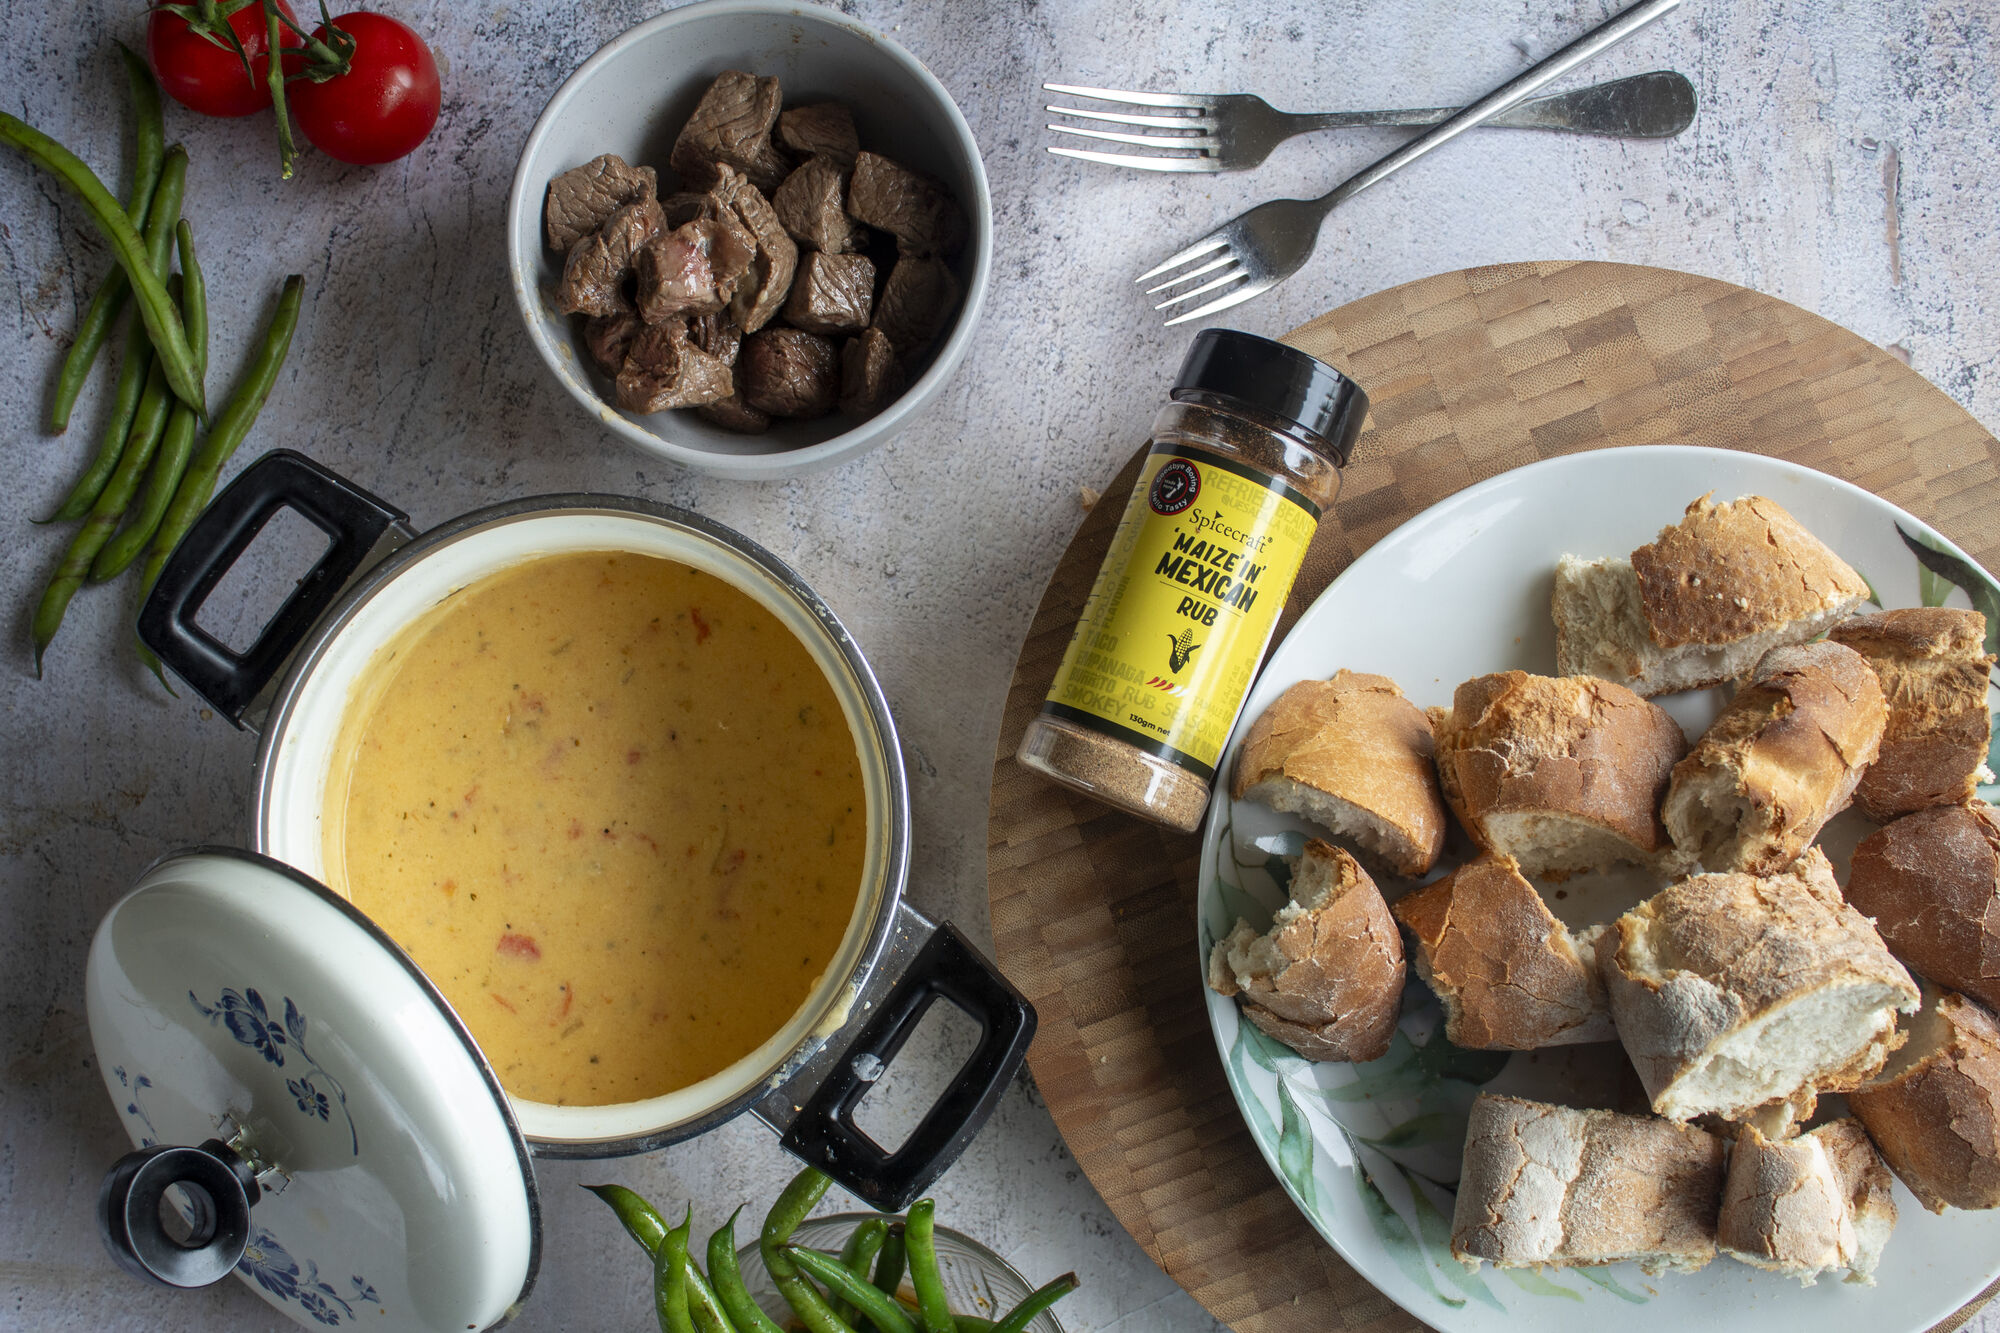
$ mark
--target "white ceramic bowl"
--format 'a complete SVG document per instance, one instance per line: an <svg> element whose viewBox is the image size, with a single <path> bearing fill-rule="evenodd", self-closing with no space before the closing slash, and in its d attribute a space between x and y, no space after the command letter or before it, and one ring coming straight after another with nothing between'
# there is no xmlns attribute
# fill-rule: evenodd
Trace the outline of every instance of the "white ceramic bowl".
<svg viewBox="0 0 2000 1333"><path fill-rule="evenodd" d="M780 479L820 470L882 444L914 420L937 398L967 352L987 292L992 254L991 199L977 144L950 94L918 60L889 37L832 9L767 0L707 0L671 10L622 33L592 56L556 91L532 129L517 167L509 202L507 245L511 285L530 339L554 376L590 416L650 455L711 474L749 480ZM587 362L570 324L550 299L562 262L542 241L542 215L547 183L556 175L607 151L660 171L663 195L674 175L665 163L674 140L712 78L729 68L779 78L786 106L831 99L846 103L854 113L863 146L938 177L949 186L970 222L969 242L952 263L965 294L949 331L902 395L877 415L860 424L838 414L809 421L778 421L762 435L733 434L687 410L641 415L621 411L609 399L609 383Z"/></svg>

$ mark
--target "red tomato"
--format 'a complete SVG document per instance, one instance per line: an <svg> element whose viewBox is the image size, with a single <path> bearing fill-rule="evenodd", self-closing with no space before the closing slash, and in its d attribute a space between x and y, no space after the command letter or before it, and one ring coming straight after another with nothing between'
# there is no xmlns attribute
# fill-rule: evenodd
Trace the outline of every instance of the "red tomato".
<svg viewBox="0 0 2000 1333"><path fill-rule="evenodd" d="M301 80L287 84L287 100L305 137L327 155L351 164L380 164L399 159L414 150L434 128L442 104L439 73L431 51L416 33L398 20L378 13L359 11L335 18L334 25L352 36L355 44L348 72L322 83ZM314 33L325 41L324 27Z"/></svg>
<svg viewBox="0 0 2000 1333"><path fill-rule="evenodd" d="M271 99L266 81L269 60L266 27L262 6L254 0L227 18L255 71L254 83L235 51L218 45L191 29L182 17L156 7L149 15L146 46L149 64L165 92L185 106L201 114L220 117L240 117L270 107ZM288 17L293 11L280 0L280 8ZM291 34L280 35L283 45Z"/></svg>

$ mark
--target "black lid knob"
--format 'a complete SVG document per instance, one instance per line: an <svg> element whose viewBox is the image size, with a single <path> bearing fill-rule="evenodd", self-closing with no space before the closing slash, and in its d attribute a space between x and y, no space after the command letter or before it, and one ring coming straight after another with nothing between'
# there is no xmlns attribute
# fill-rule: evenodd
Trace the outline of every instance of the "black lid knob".
<svg viewBox="0 0 2000 1333"><path fill-rule="evenodd" d="M160 1146L136 1151L120 1159L104 1177L98 1201L100 1231L112 1258L129 1273L144 1280L187 1289L210 1285L227 1275L244 1256L249 1236L249 1212L262 1193L248 1164L221 1140L212 1139L197 1147Z"/></svg>
<svg viewBox="0 0 2000 1333"><path fill-rule="evenodd" d="M1188 352L1170 395L1177 401L1205 395L1233 401L1260 412L1294 423L1340 466L1346 466L1366 415L1369 400L1359 386L1333 367L1296 348L1252 334L1226 329L1207 329L1198 334Z"/></svg>

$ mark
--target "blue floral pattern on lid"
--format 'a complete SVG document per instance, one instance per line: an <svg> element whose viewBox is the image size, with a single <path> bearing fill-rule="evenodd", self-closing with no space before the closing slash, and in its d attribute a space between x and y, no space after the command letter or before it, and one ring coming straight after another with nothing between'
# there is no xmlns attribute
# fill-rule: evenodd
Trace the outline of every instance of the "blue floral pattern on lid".
<svg viewBox="0 0 2000 1333"><path fill-rule="evenodd" d="M256 1228L238 1268L266 1292L284 1302L297 1302L301 1309L322 1325L335 1326L355 1317L357 1303L381 1304L376 1290L358 1274L350 1277L346 1296L321 1277L317 1265L308 1258L302 1266L268 1230Z"/></svg>
<svg viewBox="0 0 2000 1333"><path fill-rule="evenodd" d="M289 1049L307 1069L297 1078L287 1078L286 1086L301 1113L329 1122L331 1109L337 1103L349 1125L352 1152L358 1156L358 1132L347 1109L347 1098L341 1083L314 1060L306 1048L307 1020L289 996L283 997L283 1022L274 1020L258 990L248 987L240 992L226 987L214 1004L204 1004L192 990L187 995L194 1008L214 1025L224 1026L239 1043L258 1052L272 1066L284 1069Z"/></svg>

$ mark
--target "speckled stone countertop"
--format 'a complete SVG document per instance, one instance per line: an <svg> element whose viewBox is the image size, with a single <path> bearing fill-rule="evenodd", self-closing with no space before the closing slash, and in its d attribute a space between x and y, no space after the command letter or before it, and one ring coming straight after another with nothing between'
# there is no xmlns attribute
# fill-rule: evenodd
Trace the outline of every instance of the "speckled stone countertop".
<svg viewBox="0 0 2000 1333"><path fill-rule="evenodd" d="M545 98L597 45L660 8L658 3L400 0L386 6L428 34L447 67L442 123L414 157L385 169L350 169L308 153L294 181L278 180L268 120L208 121L169 105L169 132L192 152L189 213L201 224L217 332L215 383L229 383L283 273L307 276L306 315L274 399L236 465L278 445L304 451L399 504L423 527L499 498L583 488L635 494L701 510L772 548L820 590L871 655L902 729L916 810L913 901L985 938L984 828L998 709L1029 614L1080 512L1078 487L1100 485L1139 441L1191 331L1160 329L1128 281L1148 263L1262 197L1318 192L1396 141L1392 131L1295 140L1254 173L1202 178L1126 175L1046 157L1042 80L1181 90L1251 90L1296 110L1437 104L1478 94L1610 14L1609 0L1337 0L1186 6L1155 0L846 1L925 60L958 99L985 152L997 215L994 287L973 351L936 411L888 447L829 474L774 485L715 482L650 463L586 418L543 371L515 314L502 267L503 205L518 151ZM1693 270L1774 293L1894 349L1991 427L2000 423L2000 239L1990 171L2000 127L2000 11L1984 0L1690 0L1682 11L1586 68L1573 83L1663 67L1686 71L1703 99L1693 130L1664 144L1482 130L1357 199L1332 221L1306 271L1228 322L1273 335L1345 301L1440 270L1514 259L1589 257ZM26 650L28 611L63 542L28 523L68 486L84 443L39 429L56 364L106 253L49 179L0 154L0 442L0 576L6 633L0 675L0 1325L23 1328L268 1330L280 1319L238 1283L186 1295L144 1289L114 1270L96 1239L91 1211L101 1169L126 1146L89 1050L81 985L86 946L99 916L150 859L176 845L245 841L255 742L153 687L128 653L129 587L85 591L37 683ZM1089 1188L1025 1077L938 1191L941 1215L1041 1277L1074 1267L1087 1285L1061 1309L1070 1329L1204 1330L1214 1322L1150 1263ZM684 1145L617 1163L543 1165L548 1251L521 1329L648 1327L647 1275L581 1182L616 1178L663 1202L692 1196L703 1226L776 1189L792 1169L764 1126L746 1118ZM123 88L110 40L140 40L137 3L0 9L0 83L7 105L109 172L122 160ZM72 432L87 438L104 409L95 386ZM883 1090L884 1115L915 1106L910 1085ZM911 1065L942 1074L952 1050L938 1042Z"/></svg>

